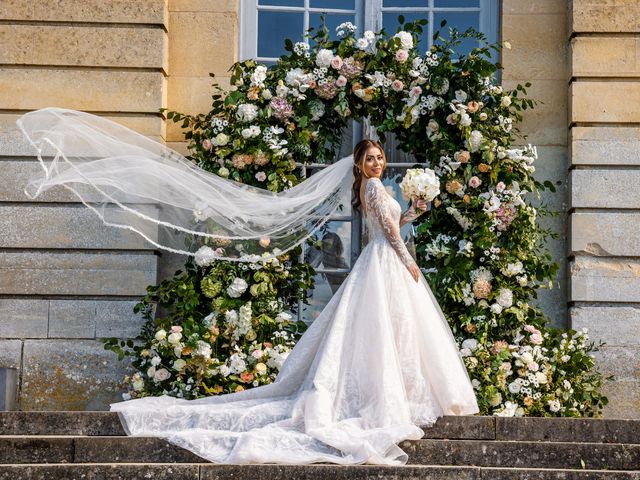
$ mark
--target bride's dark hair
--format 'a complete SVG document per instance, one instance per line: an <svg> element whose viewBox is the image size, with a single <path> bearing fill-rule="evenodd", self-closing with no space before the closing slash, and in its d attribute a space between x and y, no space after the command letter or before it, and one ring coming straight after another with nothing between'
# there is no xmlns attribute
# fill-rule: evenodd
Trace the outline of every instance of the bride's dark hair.
<svg viewBox="0 0 640 480"><path fill-rule="evenodd" d="M384 161L383 172L386 167L387 162L383 147L378 141L367 139L362 140L355 146L353 154L354 161L353 172L354 180L352 188L353 196L352 205L354 210L361 208L360 189L362 181L362 177L365 176L363 172L363 166L366 156L366 151L371 147L376 147L381 153Z"/></svg>

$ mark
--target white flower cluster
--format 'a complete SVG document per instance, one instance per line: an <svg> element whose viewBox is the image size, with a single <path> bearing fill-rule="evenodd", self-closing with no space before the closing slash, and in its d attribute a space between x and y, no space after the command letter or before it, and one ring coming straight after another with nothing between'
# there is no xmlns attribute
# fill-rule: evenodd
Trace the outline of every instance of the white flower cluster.
<svg viewBox="0 0 640 480"><path fill-rule="evenodd" d="M473 228L474 224L473 224L472 220L465 216L457 209L454 207L450 206L446 208L447 213L454 217L454 218L465 232L470 228Z"/></svg>
<svg viewBox="0 0 640 480"><path fill-rule="evenodd" d="M356 39L356 47L361 50L365 52L371 53L375 53L375 48L376 36L373 31L368 30L364 32L363 37Z"/></svg>
<svg viewBox="0 0 640 480"><path fill-rule="evenodd" d="M281 138L278 136L284 133L284 129L280 127L271 126L263 131L263 140L268 144L269 148L273 151L275 156L284 156L288 151L287 147L288 141Z"/></svg>
<svg viewBox="0 0 640 480"><path fill-rule="evenodd" d="M425 259L428 260L431 258L438 258L449 255L451 251L449 244L455 241L455 237L440 233L433 241L425 245Z"/></svg>
<svg viewBox="0 0 640 480"><path fill-rule="evenodd" d="M267 76L267 67L263 65L258 65L250 75L250 83L252 86L263 87Z"/></svg>
<svg viewBox="0 0 640 480"><path fill-rule="evenodd" d="M302 42L297 42L294 44L293 51L294 53L299 56L304 56L305 58L309 58L310 56L309 50L310 48L308 43Z"/></svg>
<svg viewBox="0 0 640 480"><path fill-rule="evenodd" d="M440 192L440 182L434 171L428 168L417 168L413 169L407 169L406 173L400 184L400 189L405 200L416 199L423 199L427 201L432 201Z"/></svg>
<svg viewBox="0 0 640 480"><path fill-rule="evenodd" d="M214 134L222 133L221 132L225 129L224 128L228 126L228 121L215 117L211 120L211 126Z"/></svg>
<svg viewBox="0 0 640 480"><path fill-rule="evenodd" d="M342 23L336 27L336 33L339 39L349 35L353 35L356 32L357 28L353 23L349 22L344 22Z"/></svg>
<svg viewBox="0 0 640 480"><path fill-rule="evenodd" d="M252 122L257 117L258 113L258 106L253 104L239 104L237 107L236 116L239 121L244 122Z"/></svg>

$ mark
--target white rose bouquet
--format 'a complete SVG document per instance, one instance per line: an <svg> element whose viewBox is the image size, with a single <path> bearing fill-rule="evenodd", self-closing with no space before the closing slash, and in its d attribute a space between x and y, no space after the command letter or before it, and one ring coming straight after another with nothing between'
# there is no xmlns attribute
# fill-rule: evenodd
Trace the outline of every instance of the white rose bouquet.
<svg viewBox="0 0 640 480"><path fill-rule="evenodd" d="M400 185L401 192L406 201L421 199L431 202L440 192L440 182L434 171L428 168L417 168L413 169L408 169Z"/></svg>

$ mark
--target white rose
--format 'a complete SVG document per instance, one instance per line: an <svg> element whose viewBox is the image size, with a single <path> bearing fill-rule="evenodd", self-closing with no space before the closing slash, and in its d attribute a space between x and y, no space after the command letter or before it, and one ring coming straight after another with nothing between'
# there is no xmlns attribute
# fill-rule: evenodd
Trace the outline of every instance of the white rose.
<svg viewBox="0 0 640 480"><path fill-rule="evenodd" d="M510 106L512 102L512 100L510 96L503 96L501 100L501 106L506 107Z"/></svg>
<svg viewBox="0 0 640 480"><path fill-rule="evenodd" d="M460 102L466 102L468 96L466 92L462 90L456 90L455 92L456 100L458 100Z"/></svg>
<svg viewBox="0 0 640 480"><path fill-rule="evenodd" d="M399 38L400 40L401 48L407 50L409 50L413 48L413 37L409 32L403 31L401 31L396 34L395 34L393 38Z"/></svg>
<svg viewBox="0 0 640 480"><path fill-rule="evenodd" d="M160 329L162 330L157 331L155 335L155 339L159 341L161 341L165 339L166 337L166 332L164 329Z"/></svg>
<svg viewBox="0 0 640 480"><path fill-rule="evenodd" d="M212 139L212 143L217 146L223 146L227 144L229 139L227 135L223 133L219 133L217 136Z"/></svg>
<svg viewBox="0 0 640 480"><path fill-rule="evenodd" d="M321 49L318 53L316 57L316 65L319 67L324 67L328 68L331 64L331 60L332 60L334 56L332 51L328 49Z"/></svg>
<svg viewBox="0 0 640 480"><path fill-rule="evenodd" d="M158 356L154 356L151 360L151 365L155 367L157 367L161 362L161 358Z"/></svg>
<svg viewBox="0 0 640 480"><path fill-rule="evenodd" d="M251 74L250 78L252 85L259 86L263 86L266 79L267 71L267 67L263 65L258 65L255 69L253 73Z"/></svg>
<svg viewBox="0 0 640 480"><path fill-rule="evenodd" d="M186 365L188 363L184 360L182 359L178 359L173 362L173 369L177 371L179 371L183 369Z"/></svg>
<svg viewBox="0 0 640 480"><path fill-rule="evenodd" d="M498 296L496 300L502 307L507 308L511 307L513 303L513 295L511 290L507 288L501 288L498 293Z"/></svg>
<svg viewBox="0 0 640 480"><path fill-rule="evenodd" d="M218 171L218 175L224 178L226 178L229 176L230 172L226 167L221 167Z"/></svg>
<svg viewBox="0 0 640 480"><path fill-rule="evenodd" d="M464 113L461 117L459 122L461 126L470 126L472 122L471 119L471 118L468 114Z"/></svg>
<svg viewBox="0 0 640 480"><path fill-rule="evenodd" d="M369 45L369 41L365 38L360 38L356 40L356 47L361 50L363 50L367 49Z"/></svg>
<svg viewBox="0 0 640 480"><path fill-rule="evenodd" d="M532 354L528 352L524 352L520 357L520 359L526 366L534 361Z"/></svg>
<svg viewBox="0 0 640 480"><path fill-rule="evenodd" d="M194 257L195 261L198 266L203 267L210 265L214 259L215 259L216 255L215 251L211 248L207 246L201 246L197 251Z"/></svg>
<svg viewBox="0 0 640 480"><path fill-rule="evenodd" d="M168 342L171 344L175 344L179 343L182 337L182 334L179 332L173 332L175 333L171 333L168 337Z"/></svg>
<svg viewBox="0 0 640 480"><path fill-rule="evenodd" d="M515 394L519 393L521 388L521 384L519 380L515 380L517 381L512 382L508 385L508 389L511 393Z"/></svg>
<svg viewBox="0 0 640 480"><path fill-rule="evenodd" d="M493 303L490 308L491 312L495 314L499 314L502 312L503 308L500 304L496 303Z"/></svg>
<svg viewBox="0 0 640 480"><path fill-rule="evenodd" d="M152 367L149 368L146 373L149 378L153 378L154 377L156 372L156 368L152 366Z"/></svg>
<svg viewBox="0 0 640 480"><path fill-rule="evenodd" d="M243 278L236 277L233 281L231 285L227 288L227 292L229 296L233 298L237 298L241 296L245 292L248 287L247 283Z"/></svg>
<svg viewBox="0 0 640 480"><path fill-rule="evenodd" d="M140 391L144 389L144 381L141 379L136 379L132 384L133 389L136 391Z"/></svg>
<svg viewBox="0 0 640 480"><path fill-rule="evenodd" d="M157 381L164 381L168 379L171 375L168 370L167 370L163 368L161 369L160 369L155 372L154 379Z"/></svg>
<svg viewBox="0 0 640 480"><path fill-rule="evenodd" d="M539 371L535 373L536 379L537 380L539 384L546 384L547 382L547 378L545 374Z"/></svg>

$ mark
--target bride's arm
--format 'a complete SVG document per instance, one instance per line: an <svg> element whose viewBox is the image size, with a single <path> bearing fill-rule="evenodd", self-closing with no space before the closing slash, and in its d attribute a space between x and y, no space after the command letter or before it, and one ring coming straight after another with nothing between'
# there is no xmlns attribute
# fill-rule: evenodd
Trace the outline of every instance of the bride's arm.
<svg viewBox="0 0 640 480"><path fill-rule="evenodd" d="M411 207L401 214L399 225L401 227L408 223L412 222L419 217L419 215L415 210L413 204Z"/></svg>
<svg viewBox="0 0 640 480"><path fill-rule="evenodd" d="M366 186L365 197L367 212L374 215L380 223L387 239L403 263L413 275L412 269L417 268L417 265L409 253L401 237L399 224L393 220L393 216L389 208L389 204L386 200L386 192L383 185L379 179L374 177L369 180Z"/></svg>

